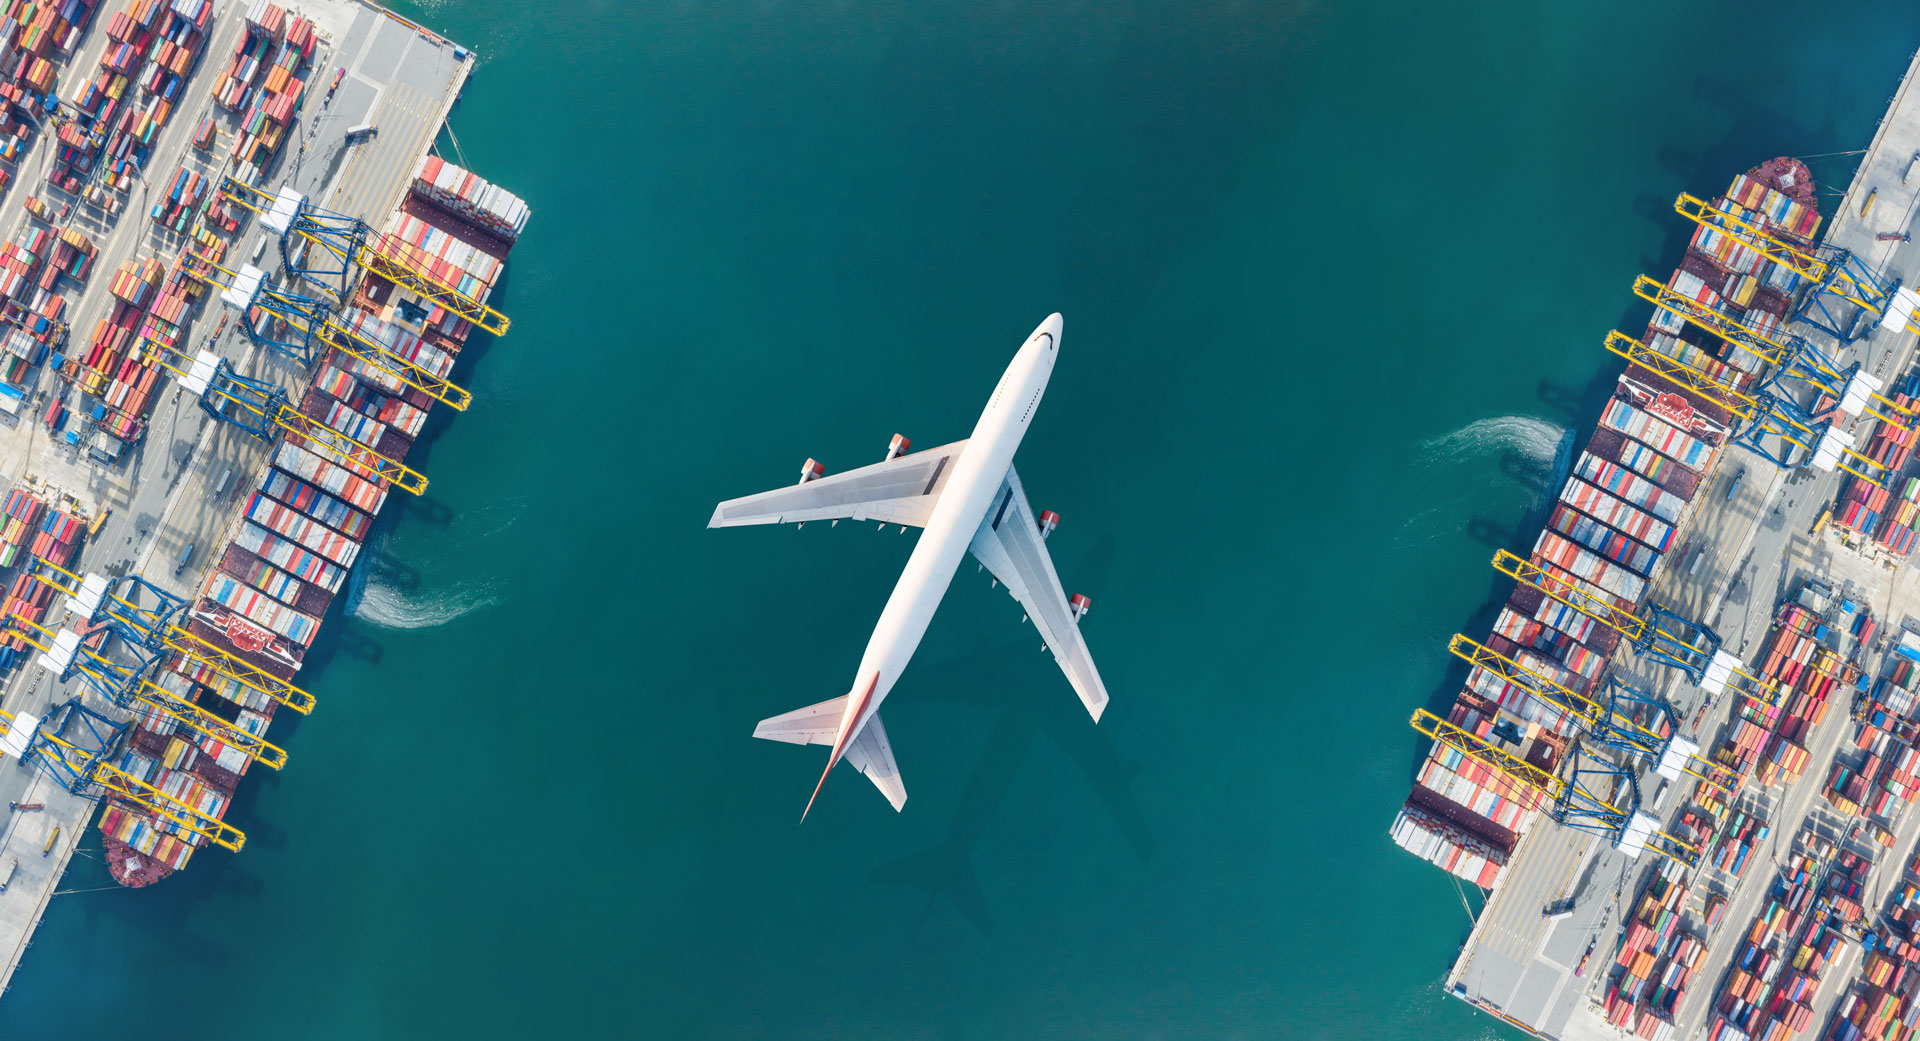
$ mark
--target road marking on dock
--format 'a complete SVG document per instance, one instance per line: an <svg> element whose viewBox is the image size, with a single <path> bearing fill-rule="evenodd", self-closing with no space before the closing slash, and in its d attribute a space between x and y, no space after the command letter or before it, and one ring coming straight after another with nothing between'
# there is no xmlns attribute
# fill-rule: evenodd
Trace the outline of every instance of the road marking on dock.
<svg viewBox="0 0 1920 1041"><path fill-rule="evenodd" d="M421 154L438 130L437 113L429 109L427 96L404 84L394 84L383 96L369 123L380 128L373 139L359 144L330 199L329 208L348 214L364 212L376 219L396 201L395 196L414 175L414 167L404 157Z"/></svg>
<svg viewBox="0 0 1920 1041"><path fill-rule="evenodd" d="M1534 861L1541 866L1523 873L1520 890L1514 893L1514 899L1523 901L1509 914L1503 906L1503 921L1492 922L1493 930L1504 938L1488 937L1491 949L1523 965L1532 959L1548 923L1540 913L1549 901L1563 892L1574 863L1584 854L1577 832L1566 829L1565 839L1545 862Z"/></svg>

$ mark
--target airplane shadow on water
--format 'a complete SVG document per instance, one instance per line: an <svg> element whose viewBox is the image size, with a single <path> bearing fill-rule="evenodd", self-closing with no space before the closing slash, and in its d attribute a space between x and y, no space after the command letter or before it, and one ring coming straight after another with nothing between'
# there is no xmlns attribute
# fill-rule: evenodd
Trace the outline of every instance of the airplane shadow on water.
<svg viewBox="0 0 1920 1041"><path fill-rule="evenodd" d="M1007 641L922 669L926 672L965 673L976 682L963 693L953 687L929 697L966 704L970 711L997 712L984 752L967 781L944 840L929 850L872 869L868 881L923 890L927 898L920 920L923 924L944 895L967 921L984 936L993 934L993 919L977 878L972 853L985 829L998 814L1021 763L1042 733L1068 754L1088 780L1141 861L1150 860L1156 847L1145 814L1131 790L1140 765L1123 759L1111 742L1110 731L1093 722L1049 655L1042 654L1037 631L1024 625L1028 639ZM1091 551L1065 584L1098 600L1114 557L1114 538L1107 536ZM1009 599L1008 610L1017 611L1019 606ZM970 574L963 564L959 581Z"/></svg>

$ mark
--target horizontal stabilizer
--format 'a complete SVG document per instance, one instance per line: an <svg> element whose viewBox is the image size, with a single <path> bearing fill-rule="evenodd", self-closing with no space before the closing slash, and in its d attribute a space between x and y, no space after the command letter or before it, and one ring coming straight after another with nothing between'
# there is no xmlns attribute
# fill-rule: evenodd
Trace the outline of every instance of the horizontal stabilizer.
<svg viewBox="0 0 1920 1041"><path fill-rule="evenodd" d="M880 716L875 712L847 748L844 759L868 777L887 799L897 812L903 808L907 795Z"/></svg>
<svg viewBox="0 0 1920 1041"><path fill-rule="evenodd" d="M903 807L907 795L880 716L875 712L849 742L843 754L845 760L870 779L897 811ZM763 720L755 728L754 737L796 744L834 745L849 697L845 695Z"/></svg>
<svg viewBox="0 0 1920 1041"><path fill-rule="evenodd" d="M835 742L838 727L844 714L848 696L841 696L759 721L753 733L753 737L797 744L812 744L831 745Z"/></svg>

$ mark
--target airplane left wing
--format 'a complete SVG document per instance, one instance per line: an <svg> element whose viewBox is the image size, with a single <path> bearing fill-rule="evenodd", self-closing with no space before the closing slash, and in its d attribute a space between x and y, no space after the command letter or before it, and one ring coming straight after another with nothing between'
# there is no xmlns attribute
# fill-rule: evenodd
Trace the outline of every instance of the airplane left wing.
<svg viewBox="0 0 1920 1041"><path fill-rule="evenodd" d="M711 517L708 528L839 519L868 520L924 527L967 441L963 440L807 482L721 502Z"/></svg>
<svg viewBox="0 0 1920 1041"><path fill-rule="evenodd" d="M1015 470L1010 466L969 549L1024 607L1076 693L1097 723L1109 699L1045 546L1038 521L1029 504Z"/></svg>

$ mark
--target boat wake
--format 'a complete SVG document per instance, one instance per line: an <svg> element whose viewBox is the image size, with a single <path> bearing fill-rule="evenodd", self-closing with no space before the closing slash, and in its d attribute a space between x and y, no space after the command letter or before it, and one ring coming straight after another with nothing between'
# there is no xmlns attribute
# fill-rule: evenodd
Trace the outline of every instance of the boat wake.
<svg viewBox="0 0 1920 1041"><path fill-rule="evenodd" d="M467 583L446 591L429 594L411 595L373 579L365 583L348 612L351 617L385 628L399 630L417 630L447 625L464 616L497 604L499 600L497 593L485 583Z"/></svg>
<svg viewBox="0 0 1920 1041"><path fill-rule="evenodd" d="M1427 464L1445 464L1483 457L1494 452L1513 452L1544 466L1553 463L1560 452L1561 442L1569 432L1567 428L1536 417L1509 415L1481 419L1442 436L1421 442L1419 446L1419 458Z"/></svg>
<svg viewBox="0 0 1920 1041"><path fill-rule="evenodd" d="M1420 509L1406 518L1390 540L1395 549L1420 549L1461 532L1478 504L1490 496L1503 498L1511 493L1502 489L1516 482L1531 492L1525 528L1534 523L1531 518L1550 503L1571 465L1577 439L1575 430L1531 416L1507 415L1478 420L1450 433L1418 443L1413 457L1425 469L1459 469L1467 471Z"/></svg>

